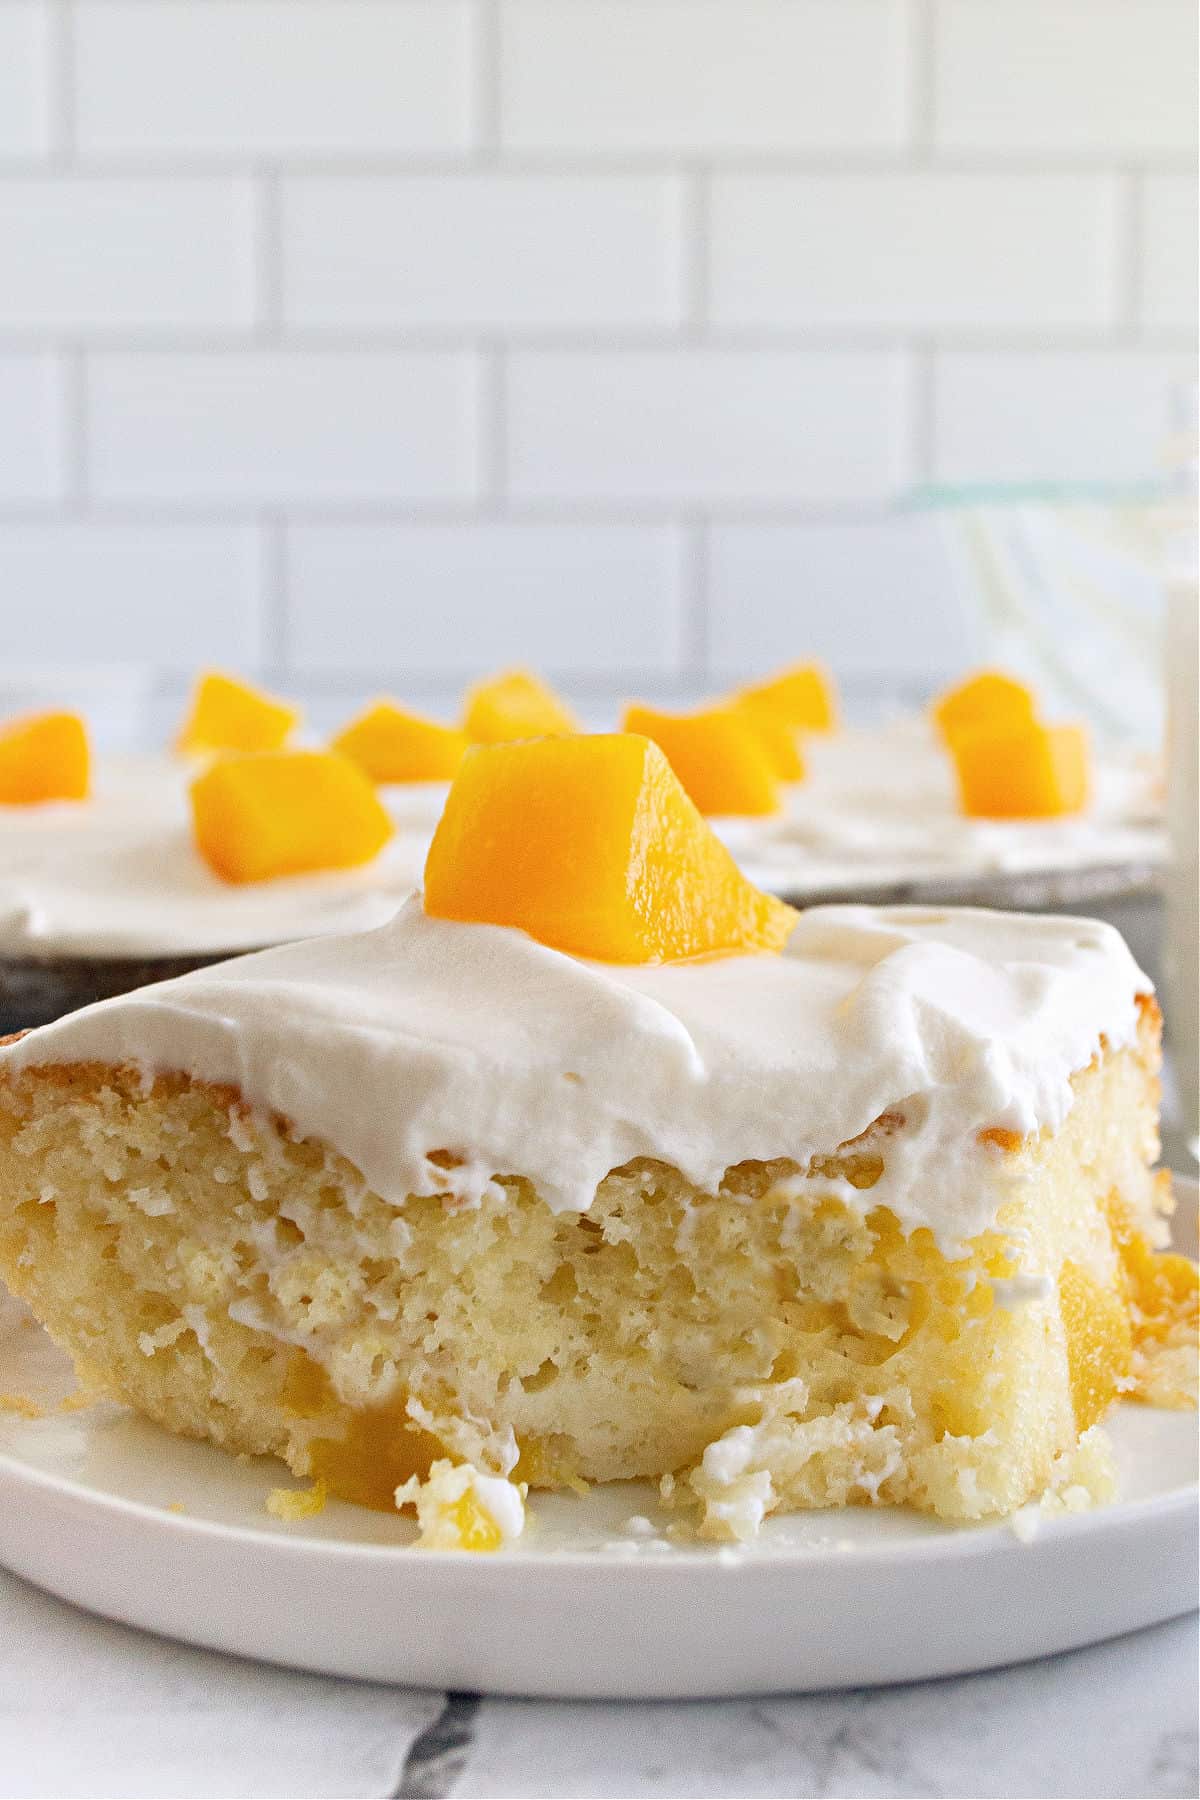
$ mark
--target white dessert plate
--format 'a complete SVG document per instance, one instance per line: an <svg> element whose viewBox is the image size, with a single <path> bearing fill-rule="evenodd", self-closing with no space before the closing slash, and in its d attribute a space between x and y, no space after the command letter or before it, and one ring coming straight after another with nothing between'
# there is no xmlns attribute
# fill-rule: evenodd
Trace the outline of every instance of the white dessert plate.
<svg viewBox="0 0 1200 1800"><path fill-rule="evenodd" d="M22 1307L4 1295L0 1316L0 1563L69 1601L122 1622L228 1652L343 1675L423 1686L557 1697L703 1697L887 1683L975 1670L1073 1648L1182 1614L1197 1604L1197 1416L1126 1405L1108 1421L1121 1471L1119 1500L1092 1512L1047 1516L1030 1507L1013 1523L957 1529L900 1509L856 1509L771 1519L753 1548L679 1547L667 1541L651 1487L596 1488L585 1498L537 1496L522 1540L496 1555L412 1550L408 1521L331 1501L318 1517L285 1524L264 1509L271 1488L295 1485L276 1462L238 1460L204 1444L177 1439L115 1406L58 1410L73 1384L68 1364ZM1194 1249L1197 1183L1176 1177L1180 1247ZM39 1403L40 1417L14 1411L14 1395Z"/></svg>

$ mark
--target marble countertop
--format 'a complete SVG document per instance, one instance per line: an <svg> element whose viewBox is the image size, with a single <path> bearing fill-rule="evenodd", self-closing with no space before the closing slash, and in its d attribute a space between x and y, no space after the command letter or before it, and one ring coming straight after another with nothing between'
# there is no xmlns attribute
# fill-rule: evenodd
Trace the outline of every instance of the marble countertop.
<svg viewBox="0 0 1200 1800"><path fill-rule="evenodd" d="M460 1797L614 1796L1194 1796L1197 1791L1197 1622L1194 1616L1092 1648L1000 1671L898 1688L704 1703L593 1704L484 1699L381 1687L256 1665L157 1639L85 1614L0 1571L0 1796L142 1797L395 1797L400 1800Z"/></svg>

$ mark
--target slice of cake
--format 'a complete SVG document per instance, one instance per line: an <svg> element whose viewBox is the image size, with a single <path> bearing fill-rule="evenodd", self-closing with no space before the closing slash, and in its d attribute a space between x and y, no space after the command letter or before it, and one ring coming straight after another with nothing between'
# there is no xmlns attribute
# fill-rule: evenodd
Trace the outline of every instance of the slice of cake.
<svg viewBox="0 0 1200 1800"><path fill-rule="evenodd" d="M821 907L799 916L748 886L648 740L621 736L548 739L469 752L430 853L425 890L379 930L269 950L101 1004L0 1049L0 1272L72 1355L86 1384L231 1451L281 1455L296 1474L364 1504L425 1503L425 1540L494 1548L516 1529L494 1483L546 1488L657 1477L684 1524L710 1536L748 1537L772 1510L900 1501L957 1521L1007 1513L1099 1460L1093 1428L1119 1394L1184 1404L1194 1365L1195 1269L1161 1253L1170 1185L1155 1172L1159 1016L1147 983L1114 930L1087 920L907 908Z"/></svg>

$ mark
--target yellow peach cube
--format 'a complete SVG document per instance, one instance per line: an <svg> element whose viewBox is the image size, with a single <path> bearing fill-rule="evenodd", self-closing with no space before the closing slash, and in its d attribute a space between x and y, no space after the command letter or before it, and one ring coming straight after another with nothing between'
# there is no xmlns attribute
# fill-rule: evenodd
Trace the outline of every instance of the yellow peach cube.
<svg viewBox="0 0 1200 1800"><path fill-rule="evenodd" d="M58 800L81 800L88 796L90 780L90 749L83 719L69 712L54 712L14 719L0 726L0 804L34 804Z"/></svg>
<svg viewBox="0 0 1200 1800"><path fill-rule="evenodd" d="M800 730L779 713L766 706L750 704L735 698L732 707L750 722L768 755L775 774L780 781L791 783L803 781L806 770L800 746Z"/></svg>
<svg viewBox="0 0 1200 1800"><path fill-rule="evenodd" d="M537 737L572 734L578 731L578 724L568 708L536 675L518 668L479 683L468 691L464 704L463 729L473 743L492 744Z"/></svg>
<svg viewBox="0 0 1200 1800"><path fill-rule="evenodd" d="M212 670L199 677L188 714L176 738L176 749L184 754L203 755L223 750L246 751L271 751L282 747L299 721L299 710L241 681Z"/></svg>
<svg viewBox="0 0 1200 1800"><path fill-rule="evenodd" d="M1087 736L1082 727L1075 725L1047 726L1031 723L964 730L950 742L950 751L955 767L961 807L968 816L984 818L1046 818L1081 812L1088 803L1089 767Z"/></svg>
<svg viewBox="0 0 1200 1800"><path fill-rule="evenodd" d="M821 665L815 662L795 665L761 682L742 687L737 698L749 706L762 709L779 716L798 729L820 732L836 728L838 712L836 689L831 674Z"/></svg>
<svg viewBox="0 0 1200 1800"><path fill-rule="evenodd" d="M376 702L349 724L332 742L331 748L356 763L371 780L379 784L451 780L469 745L466 733L405 710L385 699Z"/></svg>
<svg viewBox="0 0 1200 1800"><path fill-rule="evenodd" d="M1062 1264L1058 1284L1061 1315L1065 1334L1068 1370L1076 1427L1081 1433L1103 1416L1129 1374L1133 1345L1129 1308L1121 1295L1104 1286L1070 1259Z"/></svg>
<svg viewBox="0 0 1200 1800"><path fill-rule="evenodd" d="M449 1509L449 1521L458 1540L459 1547L465 1550L480 1553L492 1552L501 1548L503 1537L500 1527L479 1502L472 1488L467 1488L459 1498Z"/></svg>
<svg viewBox="0 0 1200 1800"><path fill-rule="evenodd" d="M393 834L393 824L369 779L353 762L329 751L285 751L231 754L216 759L190 786L194 841L201 856L221 879L240 884L323 870L353 867L372 861Z"/></svg>
<svg viewBox="0 0 1200 1800"><path fill-rule="evenodd" d="M660 962L721 953L779 950L797 918L792 909L750 884L695 808L657 744L634 734L604 734L475 748L463 761L432 843L426 863L424 905L430 916L515 927L554 949L614 963Z"/></svg>
<svg viewBox="0 0 1200 1800"><path fill-rule="evenodd" d="M946 691L932 706L931 713L938 731L948 744L965 731L1032 724L1035 718L1034 698L1027 686L998 670L983 670Z"/></svg>
<svg viewBox="0 0 1200 1800"><path fill-rule="evenodd" d="M626 707L621 729L648 737L658 744L699 811L707 815L769 815L781 809L779 783L772 751L749 711L732 707L718 707L687 714L666 713L636 703Z"/></svg>

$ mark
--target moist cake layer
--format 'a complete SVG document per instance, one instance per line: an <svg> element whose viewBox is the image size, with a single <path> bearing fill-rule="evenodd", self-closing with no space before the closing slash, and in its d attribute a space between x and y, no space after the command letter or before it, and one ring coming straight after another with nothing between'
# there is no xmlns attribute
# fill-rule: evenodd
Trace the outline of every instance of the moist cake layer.
<svg viewBox="0 0 1200 1800"><path fill-rule="evenodd" d="M132 1068L36 1067L0 1091L0 1268L76 1358L84 1379L178 1431L207 1436L232 1451L273 1452L349 1499L387 1507L396 1487L448 1455L541 1488L658 1475L708 1536L746 1536L773 1509L896 1500L962 1519L1010 1510L1044 1489L1115 1395L1140 1381L1133 1350L1150 1350L1136 1265L1124 1252L1159 1235L1160 1184L1153 1180L1156 1014L1144 1008L1140 1046L1107 1054L1072 1080L1073 1103L1062 1127L1015 1146L989 1140L985 1154L1006 1172L1008 1197L994 1226L948 1262L924 1230L906 1235L874 1196L901 1127L893 1117L834 1158L738 1164L708 1193L662 1162L639 1160L606 1174L586 1211L551 1212L526 1177L493 1180L476 1208L434 1194L391 1205L334 1149L244 1108L236 1093L171 1075L143 1082Z"/></svg>

